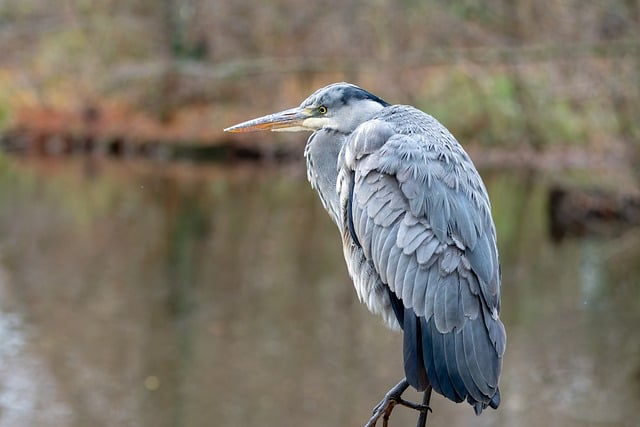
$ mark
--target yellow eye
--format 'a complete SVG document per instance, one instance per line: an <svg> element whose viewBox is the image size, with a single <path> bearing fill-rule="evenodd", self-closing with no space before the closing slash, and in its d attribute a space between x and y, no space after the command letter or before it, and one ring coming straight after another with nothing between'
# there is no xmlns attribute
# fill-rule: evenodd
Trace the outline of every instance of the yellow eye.
<svg viewBox="0 0 640 427"><path fill-rule="evenodd" d="M324 106L319 106L318 109L317 109L320 114L326 114L327 112L327 108Z"/></svg>

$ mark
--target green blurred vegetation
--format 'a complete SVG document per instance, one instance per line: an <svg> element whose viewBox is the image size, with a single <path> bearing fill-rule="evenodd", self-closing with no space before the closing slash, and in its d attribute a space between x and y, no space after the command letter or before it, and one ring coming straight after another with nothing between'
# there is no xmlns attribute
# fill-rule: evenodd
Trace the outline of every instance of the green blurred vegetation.
<svg viewBox="0 0 640 427"><path fill-rule="evenodd" d="M602 123L590 122L582 112L571 106L568 100L555 100L549 89L533 80L527 83L525 90L530 94L534 109L537 113L536 117L529 117L519 105L516 84L507 73L491 73L471 76L464 70L454 70L420 105L424 110L428 111L453 129L458 129L457 137L464 141L476 141L484 145L516 146L525 142L532 142L528 123L535 124L537 137L543 144L554 143L566 143L577 144L587 142L589 133L597 130L615 134L615 121L608 121L606 129L596 128Z"/></svg>
<svg viewBox="0 0 640 427"><path fill-rule="evenodd" d="M299 3L293 0L272 0L267 2L204 0L48 1L0 2L0 47L5 53L0 61L0 126L7 121L10 113L24 105L79 109L113 99L143 111L164 122L183 120L191 126L210 127L217 132L229 122L297 103L313 89L336 80L354 81L393 102L415 103L441 120L464 142L513 147L526 144L540 150L551 144L570 144L590 147L623 144L638 152L640 109L640 0L566 2L561 0L495 0L368 2L362 0Z"/></svg>

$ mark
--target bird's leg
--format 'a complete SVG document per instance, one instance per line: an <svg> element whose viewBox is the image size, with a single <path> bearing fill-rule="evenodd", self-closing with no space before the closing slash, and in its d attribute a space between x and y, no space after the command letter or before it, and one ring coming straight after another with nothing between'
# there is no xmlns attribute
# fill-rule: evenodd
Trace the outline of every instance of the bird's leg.
<svg viewBox="0 0 640 427"><path fill-rule="evenodd" d="M432 390L432 386L428 386L423 395L423 400L422 404L423 408L420 413L418 420L417 427L426 427L427 416L429 411L431 411L429 404Z"/></svg>
<svg viewBox="0 0 640 427"><path fill-rule="evenodd" d="M405 377L400 382L387 392L382 401L374 408L372 416L364 427L374 427L380 417L383 417L384 426L386 426L390 415L394 407L401 398L402 393L410 386Z"/></svg>
<svg viewBox="0 0 640 427"><path fill-rule="evenodd" d="M419 404L402 399L401 397L404 392L410 386L405 377L388 392L380 403L374 408L372 417L368 421L365 427L374 427L379 419L382 417L383 421L383 427L387 427L389 418L395 406L398 404L414 409L421 412L421 415L431 409L425 404ZM428 404L428 398L425 398ZM430 387L428 391L430 394Z"/></svg>

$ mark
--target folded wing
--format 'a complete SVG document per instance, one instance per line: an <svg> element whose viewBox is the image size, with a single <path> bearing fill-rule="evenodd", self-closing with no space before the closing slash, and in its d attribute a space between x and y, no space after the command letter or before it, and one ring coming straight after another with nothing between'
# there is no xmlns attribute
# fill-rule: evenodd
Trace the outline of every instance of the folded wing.
<svg viewBox="0 0 640 427"><path fill-rule="evenodd" d="M467 399L479 412L487 405L497 406L499 402L498 382L506 340L504 328L499 318L500 278L495 233L487 194L480 177L466 154L448 131L431 117L424 115L429 125L403 134L383 120L374 120L361 125L352 135L341 153L340 168L345 183L341 192L349 234L387 286L394 311L404 331L405 369L408 381L420 391L429 384L438 392L456 402Z"/></svg>

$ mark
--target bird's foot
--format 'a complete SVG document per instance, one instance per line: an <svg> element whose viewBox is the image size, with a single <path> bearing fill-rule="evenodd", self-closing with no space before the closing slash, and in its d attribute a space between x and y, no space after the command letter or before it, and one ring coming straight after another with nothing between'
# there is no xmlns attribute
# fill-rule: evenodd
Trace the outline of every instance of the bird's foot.
<svg viewBox="0 0 640 427"><path fill-rule="evenodd" d="M404 391L408 388L409 385L404 378L402 381L395 386L389 391L378 405L374 408L372 416L365 425L365 427L375 427L378 420L382 417L383 427L387 427L390 416L395 406L400 405L405 406L418 411L423 415L432 410L427 404L420 404L405 400L401 397Z"/></svg>

